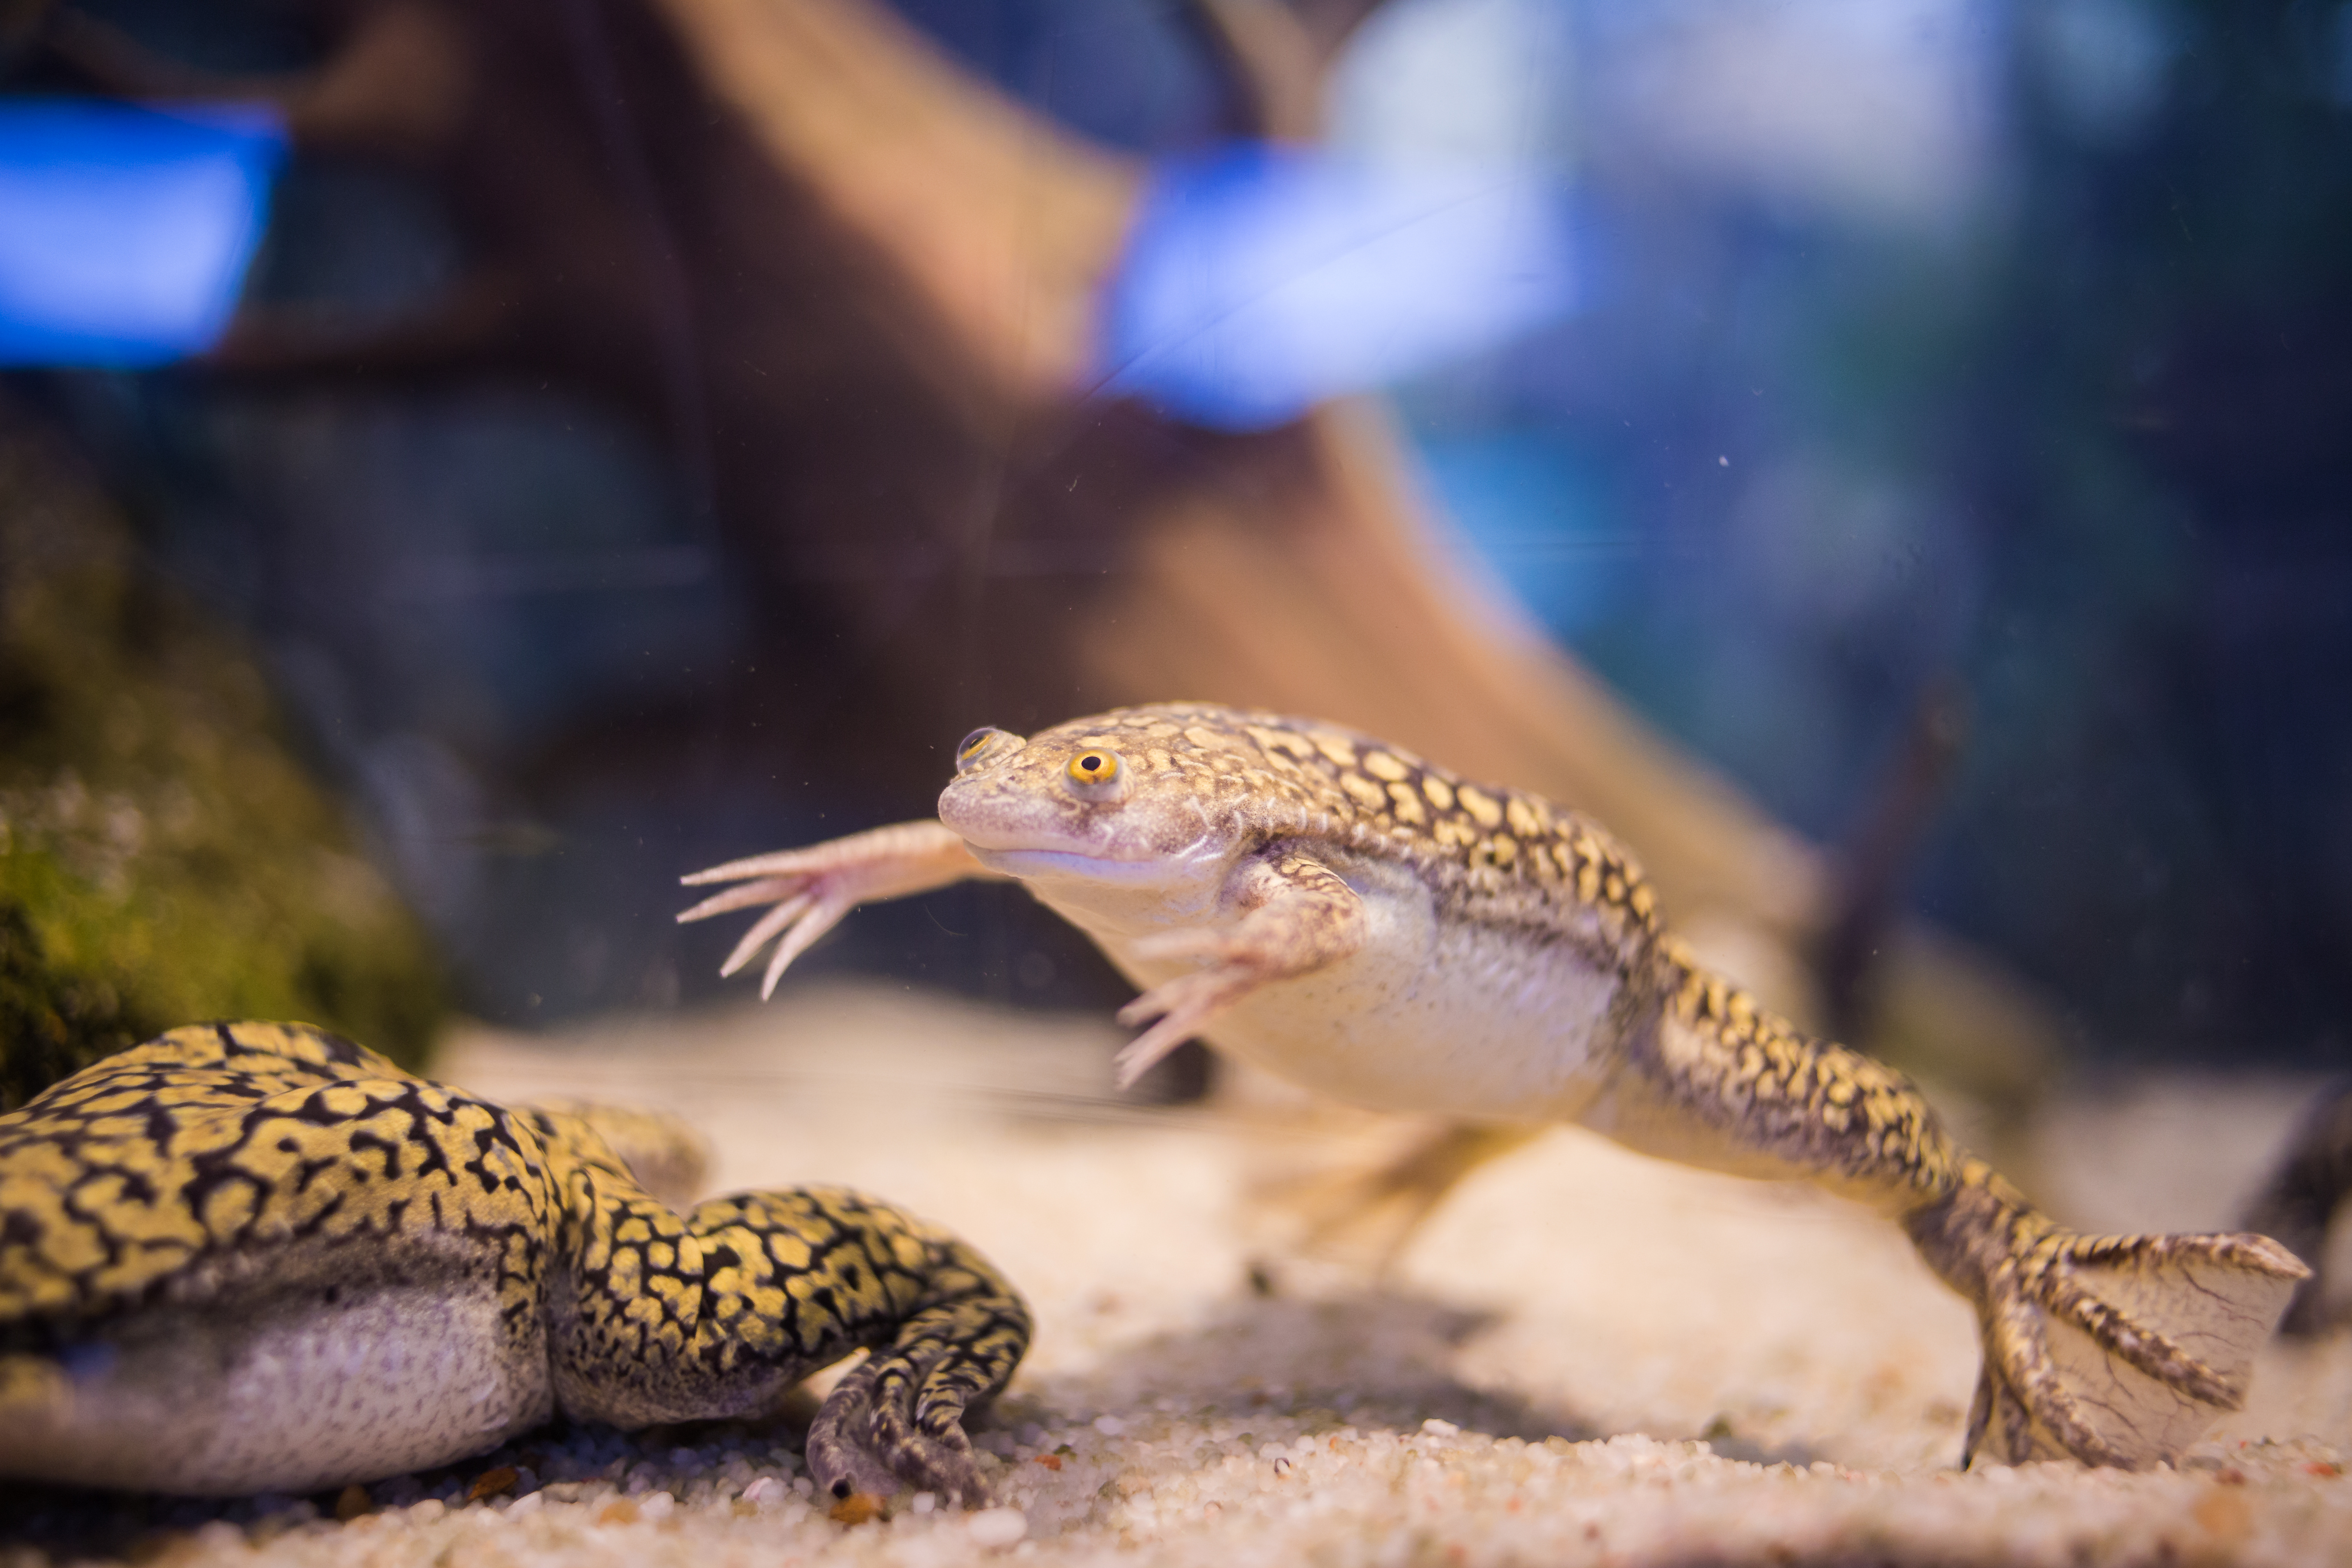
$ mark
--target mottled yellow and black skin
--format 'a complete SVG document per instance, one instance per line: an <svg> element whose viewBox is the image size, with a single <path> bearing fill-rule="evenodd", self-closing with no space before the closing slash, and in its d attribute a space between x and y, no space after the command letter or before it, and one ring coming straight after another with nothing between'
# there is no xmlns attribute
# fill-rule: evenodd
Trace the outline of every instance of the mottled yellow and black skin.
<svg viewBox="0 0 2352 1568"><path fill-rule="evenodd" d="M772 903L728 963L730 972L782 931L768 984L792 956L856 903L975 876L1011 876L1087 931L1145 993L1121 1017L1159 1021L1124 1054L1129 1072L1192 1034L1307 1086L1366 1105L1519 1123L1578 1121L1642 1151L1745 1175L1810 1178L1903 1223L1928 1262L1979 1309L1987 1358L1966 1450L2008 1460L2058 1454L2125 1466L2169 1458L2242 1396L2247 1369L2302 1269L2281 1247L2258 1236L2089 1237L2059 1229L1950 1140L1918 1091L1899 1074L1846 1047L1808 1037L1703 967L1669 931L1633 858L1591 820L1528 793L1470 781L1399 749L1326 722L1184 702L1127 709L1074 721L1029 738L985 729L966 739L934 824L908 824L717 868L687 880L738 883L680 918Z"/></svg>
<svg viewBox="0 0 2352 1568"><path fill-rule="evenodd" d="M812 1436L812 1469L842 1487L928 1486L976 1500L985 1493L959 1425L966 1409L1001 1389L1029 1342L1026 1309L984 1259L949 1235L848 1191L806 1189L714 1199L682 1215L648 1194L583 1116L503 1107L408 1074L362 1047L304 1026L242 1023L186 1027L88 1068L0 1121L0 1475L200 1493L312 1489L458 1458L562 1412L625 1426L762 1412L799 1378L864 1346L877 1352L827 1405Z"/></svg>

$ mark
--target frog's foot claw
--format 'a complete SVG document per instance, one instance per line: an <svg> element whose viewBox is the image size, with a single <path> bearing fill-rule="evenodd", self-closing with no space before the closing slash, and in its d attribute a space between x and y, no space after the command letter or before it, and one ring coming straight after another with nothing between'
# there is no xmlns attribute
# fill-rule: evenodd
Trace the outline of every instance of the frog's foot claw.
<svg viewBox="0 0 2352 1568"><path fill-rule="evenodd" d="M858 904L914 893L984 873L959 837L938 822L907 822L799 849L748 858L681 878L687 886L736 883L676 916L681 924L764 904L772 905L736 945L720 970L730 976L782 934L762 978L761 997L770 997L784 968Z"/></svg>
<svg viewBox="0 0 2352 1568"><path fill-rule="evenodd" d="M1148 960L1190 960L1205 962L1206 967L1161 983L1127 1005L1118 1015L1118 1023L1131 1027L1154 1018L1159 1021L1118 1052L1114 1059L1118 1088L1129 1089L1158 1061L1236 1001L1270 977L1265 964L1258 961L1249 948L1213 931L1194 930L1170 932L1137 944L1136 955Z"/></svg>
<svg viewBox="0 0 2352 1568"><path fill-rule="evenodd" d="M1979 1202L1956 1201L1953 1222L1921 1239L1932 1260L1941 1261L1933 1240L1959 1241L1982 1269L1967 1268L1955 1281L1974 1274L1986 1353L1963 1456L2007 1463L2070 1456L2086 1463L2135 1468L2176 1458L2204 1433L2220 1412L2242 1406L2255 1355L2276 1324L2305 1269L2286 1250L2266 1237L2246 1235L2095 1237L2063 1231L2017 1201L1979 1190Z"/></svg>
<svg viewBox="0 0 2352 1568"><path fill-rule="evenodd" d="M2326 1284L2327 1237L2335 1215L2352 1187L2352 1083L2333 1088L2310 1109L2277 1162L2263 1189L2242 1214L2242 1228L2273 1237L2312 1266L2315 1274L2297 1288L2295 1299L2280 1328L2283 1333L2299 1336L2317 1335L2328 1326L2331 1314Z"/></svg>
<svg viewBox="0 0 2352 1568"><path fill-rule="evenodd" d="M933 1400L918 1411L915 1394L919 1378L882 1375L891 1357L879 1356L857 1367L835 1388L810 1426L805 1453L812 1479L823 1495L838 1500L860 1492L885 1497L904 1489L929 1491L971 1509L987 1506L992 1494L961 1426L961 1405Z"/></svg>

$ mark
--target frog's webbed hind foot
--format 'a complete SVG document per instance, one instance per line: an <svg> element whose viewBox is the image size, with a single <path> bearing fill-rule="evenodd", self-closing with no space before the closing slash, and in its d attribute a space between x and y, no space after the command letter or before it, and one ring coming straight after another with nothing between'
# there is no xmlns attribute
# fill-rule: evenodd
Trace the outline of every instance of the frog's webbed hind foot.
<svg viewBox="0 0 2352 1568"><path fill-rule="evenodd" d="M1549 1130L1542 1127L1447 1121L1384 1163L1353 1164L1289 1183L1269 1194L1272 1200L1292 1214L1304 1231L1297 1244L1308 1254L1353 1261L1377 1276L1387 1273L1432 1214L1475 1171L1521 1148Z"/></svg>
<svg viewBox="0 0 2352 1568"><path fill-rule="evenodd" d="M886 1356L863 1363L844 1378L824 1402L808 1433L806 1458L812 1479L822 1493L839 1500L859 1492L887 1497L902 1489L929 1490L968 1507L986 1506L991 1491L961 1425L961 1403L923 1410L915 1392L921 1381L900 1358Z"/></svg>
<svg viewBox="0 0 2352 1568"><path fill-rule="evenodd" d="M1909 1228L1931 1263L1979 1306L1985 1355L1962 1458L2010 1463L2069 1456L2087 1463L2135 1468L2175 1458L2223 1412L2242 1406L2255 1354L2273 1331L2305 1268L2277 1242L2252 1235L2095 1237L2061 1229L1979 1168L1953 1197L1914 1216Z"/></svg>

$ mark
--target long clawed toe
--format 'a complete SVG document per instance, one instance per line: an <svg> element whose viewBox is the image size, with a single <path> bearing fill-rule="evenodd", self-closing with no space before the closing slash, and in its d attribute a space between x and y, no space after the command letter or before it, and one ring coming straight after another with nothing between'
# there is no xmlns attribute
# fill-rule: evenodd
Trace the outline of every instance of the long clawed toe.
<svg viewBox="0 0 2352 1568"><path fill-rule="evenodd" d="M912 1378L883 1377L884 1357L854 1369L827 1398L809 1431L806 1453L812 1479L823 1494L840 1500L860 1492L887 1497L903 1489L929 1491L967 1508L985 1507L992 1500L991 1489L959 1424L937 1415L919 1424L911 1408Z"/></svg>
<svg viewBox="0 0 2352 1568"><path fill-rule="evenodd" d="M1181 975L1153 987L1119 1010L1118 1022L1130 1027L1156 1018L1150 1028L1123 1047L1113 1059L1120 1089L1130 1088L1149 1068L1262 981L1255 966L1230 959L1196 973Z"/></svg>
<svg viewBox="0 0 2352 1568"><path fill-rule="evenodd" d="M2177 1458L2221 1412L2241 1407L2256 1353L2272 1331L2305 1268L2278 1244L2252 1236L2087 1237L2045 1228L2011 1227L2012 1255L1985 1275L1985 1363L1971 1414L1966 1454L2008 1463L2069 1456L2087 1463L2135 1468Z"/></svg>
<svg viewBox="0 0 2352 1568"><path fill-rule="evenodd" d="M1254 948L1223 933L1204 928L1171 931L1137 944L1136 955L1149 960L1191 962L1203 966L1155 985L1120 1009L1117 1021L1131 1027L1157 1019L1150 1028L1123 1047L1114 1059L1118 1088L1127 1089L1177 1046L1198 1034L1209 1022L1268 978L1266 963Z"/></svg>
<svg viewBox="0 0 2352 1568"><path fill-rule="evenodd" d="M681 878L686 886L731 884L675 917L681 924L762 905L772 905L739 942L721 969L730 975L749 963L772 940L778 943L763 974L762 999L771 994L786 966L859 904L943 886L982 872L960 838L937 822L911 822L878 828L807 847L747 858Z"/></svg>
<svg viewBox="0 0 2352 1568"><path fill-rule="evenodd" d="M763 977L761 994L765 1000L790 963L847 913L856 901L856 896L836 885L842 879L819 871L761 875L706 899L675 917L682 924L765 904L772 905L744 934L721 965L721 976L735 974L781 935ZM689 884L712 880L731 868L723 867L686 879Z"/></svg>

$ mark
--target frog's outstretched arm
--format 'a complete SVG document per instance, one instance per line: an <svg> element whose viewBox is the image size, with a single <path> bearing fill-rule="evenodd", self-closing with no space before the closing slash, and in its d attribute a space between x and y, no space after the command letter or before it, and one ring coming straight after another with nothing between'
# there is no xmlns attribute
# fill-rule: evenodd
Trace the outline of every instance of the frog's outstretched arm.
<svg viewBox="0 0 2352 1568"><path fill-rule="evenodd" d="M1032 1324L1021 1298L982 1257L945 1232L852 1192L820 1187L744 1194L705 1202L682 1217L596 1161L556 1157L562 1233L548 1296L556 1402L570 1415L625 1426L756 1413L770 1407L793 1383L862 1347L874 1353L830 1394L811 1430L807 1455L814 1480L836 1495L915 1487L976 1507L989 1492L961 1426L966 1412L1001 1391L1027 1348Z"/></svg>
<svg viewBox="0 0 2352 1568"><path fill-rule="evenodd" d="M744 935L721 968L723 976L736 973L772 940L782 934L762 979L761 999L769 998L786 966L858 904L923 892L965 879L998 877L971 856L963 840L937 821L911 821L881 827L808 847L743 858L685 877L685 886L736 883L676 916L681 924L757 905L772 905Z"/></svg>
<svg viewBox="0 0 2352 1568"><path fill-rule="evenodd" d="M1738 1173L1802 1175L1897 1217L1933 1268L1978 1310L1984 1356L1963 1453L2011 1463L2070 1455L2088 1462L2135 1468L2175 1457L2210 1424L2213 1410L2241 1407L2252 1362L2306 1270L2278 1243L2255 1235L2086 1236L2059 1227L1981 1162L1962 1155L1914 1086L1896 1072L1844 1047L1809 1039L1696 963L1671 938L1658 946L1656 1025L1633 1037L1585 1123L1636 1148Z"/></svg>

